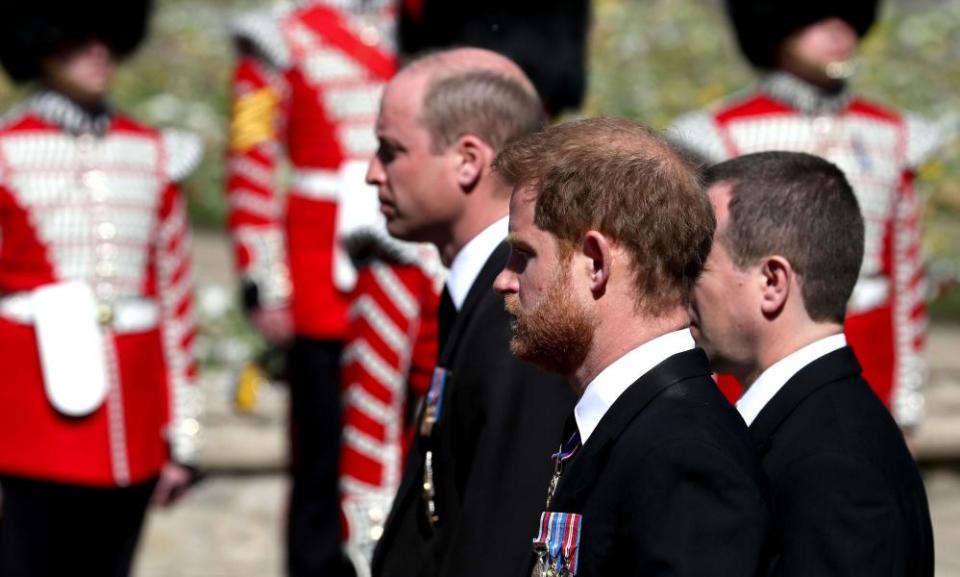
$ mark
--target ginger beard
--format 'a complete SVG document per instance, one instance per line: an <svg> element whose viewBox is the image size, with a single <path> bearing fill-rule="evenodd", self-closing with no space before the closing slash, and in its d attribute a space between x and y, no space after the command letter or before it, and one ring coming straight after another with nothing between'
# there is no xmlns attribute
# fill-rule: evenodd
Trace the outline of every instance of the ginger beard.
<svg viewBox="0 0 960 577"><path fill-rule="evenodd" d="M528 311L523 311L516 293L505 296L506 311L514 317L513 334L510 345L512 354L520 359L540 367L544 370L562 375L571 375L581 366L591 346L596 323L589 316L583 306L572 298L570 288L570 273L561 263L556 276L535 305Z"/></svg>

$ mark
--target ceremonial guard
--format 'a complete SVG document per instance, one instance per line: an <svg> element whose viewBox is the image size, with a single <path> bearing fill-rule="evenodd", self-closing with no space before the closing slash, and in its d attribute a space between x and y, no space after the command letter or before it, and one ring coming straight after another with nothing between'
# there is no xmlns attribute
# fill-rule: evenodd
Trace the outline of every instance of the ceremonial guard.
<svg viewBox="0 0 960 577"><path fill-rule="evenodd" d="M442 269L433 247L398 242L386 235L374 188L363 183L367 163L377 148L374 126L382 85L395 73L394 43L396 8L386 0L309 1L240 16L232 25L239 52L234 78L227 188L229 219L245 301L252 319L266 338L282 346L292 337L287 370L291 388L292 488L288 521L288 570L291 575L334 575L342 569L341 538L357 573L368 573L369 560L399 482L403 460L406 419L425 389L436 358L436 312ZM279 177L284 163L291 168L287 180Z"/></svg>
<svg viewBox="0 0 960 577"><path fill-rule="evenodd" d="M197 450L199 399L194 386L197 370L193 349L195 333L188 225L179 183L200 161L201 145L192 135L147 127L116 111L105 99L116 60L134 51L146 31L150 2L130 0L65 3L37 0L9 5L0 26L0 60L14 82L36 83L36 89L0 123L0 362L5 374L0 389L0 488L3 494L0 521L0 574L5 576L92 575L127 575L149 500L163 504L173 501L190 483Z"/></svg>
<svg viewBox="0 0 960 577"><path fill-rule="evenodd" d="M770 150L806 152L831 160L845 172L857 195L866 225L865 255L858 282L850 300L845 331L864 368L864 376L904 428L917 425L922 416L923 400L920 390L927 374L923 354L926 338L926 285L922 247L920 201L914 187L915 170L933 154L943 138L933 125L909 113L900 112L852 94L848 82L857 45L874 23L877 0L860 0L853 2L773 2L766 0L727 0L727 6L741 49L748 61L763 74L757 89L680 118L672 128L674 138L710 164L748 153Z"/></svg>

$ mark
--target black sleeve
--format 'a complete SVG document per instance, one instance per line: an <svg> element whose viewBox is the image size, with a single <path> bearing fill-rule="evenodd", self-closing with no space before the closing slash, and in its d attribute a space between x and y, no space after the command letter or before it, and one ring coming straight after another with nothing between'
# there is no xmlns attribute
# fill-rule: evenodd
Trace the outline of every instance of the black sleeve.
<svg viewBox="0 0 960 577"><path fill-rule="evenodd" d="M665 576L677 577L718 575L751 577L765 571L769 523L769 510L755 478L717 447L702 441L672 441L659 446L643 456L640 466L632 466L625 488L627 502L621 522L626 528L620 549L627 552L630 568L622 575Z"/></svg>
<svg viewBox="0 0 960 577"><path fill-rule="evenodd" d="M868 464L841 454L819 454L794 463L773 481L777 489L778 516L783 528L783 573L785 577L815 575L824 577L889 575L894 565L894 555L900 541L899 533L905 530L905 524L898 517L892 493L883 477Z"/></svg>

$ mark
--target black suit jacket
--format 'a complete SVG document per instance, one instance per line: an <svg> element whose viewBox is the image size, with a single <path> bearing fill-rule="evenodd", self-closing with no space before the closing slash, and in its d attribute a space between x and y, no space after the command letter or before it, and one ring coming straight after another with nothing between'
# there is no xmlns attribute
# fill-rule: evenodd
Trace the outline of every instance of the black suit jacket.
<svg viewBox="0 0 960 577"><path fill-rule="evenodd" d="M639 576L699 576L750 577L766 571L769 519L765 482L744 422L716 388L704 351L696 349L671 356L632 384L611 407L577 455L565 467L550 510L582 514L579 570L576 577Z"/></svg>
<svg viewBox="0 0 960 577"><path fill-rule="evenodd" d="M750 428L772 488L775 524L783 551L774 573L789 576L933 576L933 539L927 501L921 477L894 420L860 375L861 368L851 348L844 348L825 355L796 373L761 411Z"/></svg>
<svg viewBox="0 0 960 577"><path fill-rule="evenodd" d="M509 247L504 242L491 255L468 294L440 354L439 364L453 372L444 392L442 413L429 440L417 438L412 446L401 485L373 559L373 576L382 577L522 575L552 469L551 454L556 449L564 421L574 406L575 398L567 382L515 359L510 352L511 320L504 308L503 299L493 291L492 284L509 256ZM440 524L434 528L428 524L421 492L426 446L432 447Z"/></svg>

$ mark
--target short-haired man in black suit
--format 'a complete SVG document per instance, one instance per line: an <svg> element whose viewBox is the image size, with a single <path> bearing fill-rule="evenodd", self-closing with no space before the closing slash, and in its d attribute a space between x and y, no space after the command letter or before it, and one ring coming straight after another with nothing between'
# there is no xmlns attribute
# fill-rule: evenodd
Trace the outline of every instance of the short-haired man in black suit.
<svg viewBox="0 0 960 577"><path fill-rule="evenodd" d="M376 186L388 230L396 238L435 243L449 271L439 313L440 352L438 364L395 501L373 558L372 573L375 577L468 577L521 575L540 504L541 488L552 475L549 454L574 401L564 382L510 356L510 319L492 286L510 251L506 243L510 188L497 177L490 165L507 140L539 130L546 116L531 82L514 62L491 51L467 48L433 53L411 62L386 86L376 127L380 149L368 168L367 181Z"/></svg>
<svg viewBox="0 0 960 577"><path fill-rule="evenodd" d="M843 335L844 310L858 276L864 248L864 225L856 198L841 170L824 159L801 153L769 152L748 155L713 166L705 174L718 225L705 272L694 289L691 310L694 338L707 351L715 371L734 374L747 388L737 404L761 454L763 467L772 485L775 524L781 552L775 573L790 576L929 576L933 574L933 543L928 507L921 477L895 422L861 376L861 367Z"/></svg>
<svg viewBox="0 0 960 577"><path fill-rule="evenodd" d="M516 320L511 348L516 356L566 377L580 397L555 458L555 476L546 489L546 505L531 557L534 575L606 576L615 575L698 575L753 576L765 569L764 551L768 530L768 514L760 466L743 422L715 386L705 353L696 348L688 327L687 299L709 253L715 220L695 172L664 139L642 126L626 120L594 119L559 125L507 145L494 166L514 188L510 204L510 259L495 283Z"/></svg>

